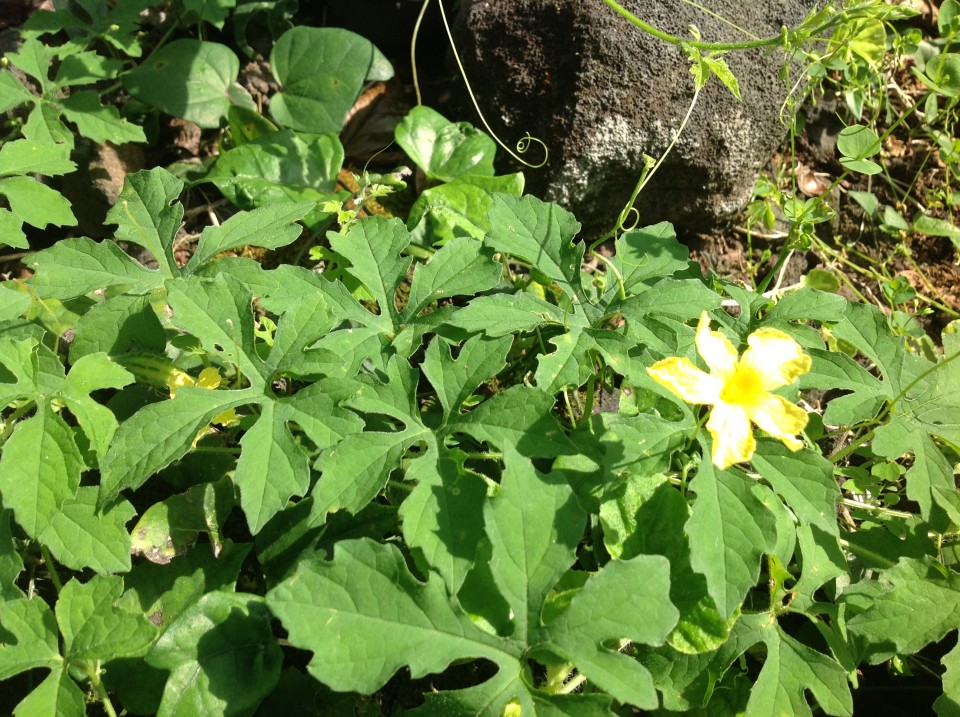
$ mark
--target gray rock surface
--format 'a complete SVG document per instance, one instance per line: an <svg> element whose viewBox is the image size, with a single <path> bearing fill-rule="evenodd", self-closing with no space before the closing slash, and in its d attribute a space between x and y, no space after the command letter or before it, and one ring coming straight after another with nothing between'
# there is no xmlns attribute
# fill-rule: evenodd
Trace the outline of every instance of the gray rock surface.
<svg viewBox="0 0 960 717"><path fill-rule="evenodd" d="M464 0L454 28L456 42L478 102L496 132L510 145L528 132L549 144L549 164L540 170L525 170L529 192L561 204L576 214L588 235L597 235L611 228L642 172L644 152L656 158L665 150L687 110L694 91L689 65L679 48L647 35L598 0ZM637 201L643 225L667 219L684 228L708 230L721 218L741 208L748 201L755 177L768 164L788 131L779 118L787 87L777 77L784 53L755 50L727 54L728 63L739 81L744 101L738 102L715 77L701 93L694 113L675 149ZM777 35L783 25L794 27L816 4L815 0L701 0L702 5L763 38ZM662 30L686 38L688 24L696 24L705 40L726 41L744 39L735 29L680 0L620 0L623 7ZM541 156L535 146L529 153L535 163Z"/></svg>

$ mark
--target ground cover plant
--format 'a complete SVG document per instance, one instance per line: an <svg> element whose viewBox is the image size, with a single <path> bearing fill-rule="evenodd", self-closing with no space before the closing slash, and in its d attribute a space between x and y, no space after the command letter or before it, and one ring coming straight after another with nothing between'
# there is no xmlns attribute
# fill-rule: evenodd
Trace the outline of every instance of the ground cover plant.
<svg viewBox="0 0 960 717"><path fill-rule="evenodd" d="M775 251L737 279L703 269L667 223L633 226L628 206L605 237L582 238L573 214L525 193L522 173L498 173L494 139L425 105L412 108L389 127L406 167L348 166L341 133L365 88L393 77L394 64L366 38L340 28L304 25L296 1L75 1L32 13L1 62L0 108L8 117L0 157L0 240L25 267L0 283L0 707L17 715L377 715L621 715L643 713L853 715L857 697L885 674L893 688L914 673L936 685L929 704L942 717L960 713L958 593L960 343L952 326L931 337L916 320L951 308L877 265L857 264L845 239L824 234L835 214L830 198L846 192L895 247L920 233L960 243L954 219L960 4L945 0L929 30L915 29L916 9L875 0L827 5L776 39L740 41L661 37L686 49L696 87L713 80L740 91L722 56L745 47L776 46L806 67L790 110L793 147L799 142L801 89L833 88L845 103L831 186L806 194L796 172L761 182L745 223L752 234L786 226ZM106 240L82 236L65 184L85 143L161 145L170 128L186 122L214 149L194 162L166 161L129 173L104 221ZM924 139L946 172L920 208L892 174L884 147L904 128ZM920 99L903 111L879 81L895 64L912 78ZM838 291L853 265L881 281L882 305ZM834 263L784 287L788 257L812 248ZM270 61L265 95L239 80L258 53ZM603 1L643 30L657 32L611 0Z"/></svg>

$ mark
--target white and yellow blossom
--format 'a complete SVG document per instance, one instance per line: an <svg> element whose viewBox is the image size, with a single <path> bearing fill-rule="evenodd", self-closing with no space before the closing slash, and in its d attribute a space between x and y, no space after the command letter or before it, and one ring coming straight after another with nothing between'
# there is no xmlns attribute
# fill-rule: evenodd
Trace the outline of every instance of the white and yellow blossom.
<svg viewBox="0 0 960 717"><path fill-rule="evenodd" d="M751 459L756 447L751 422L795 452L803 445L797 436L807 426L808 416L804 410L771 391L790 384L811 369L811 359L794 339L777 329L761 328L747 338L748 346L741 357L723 333L710 330L708 314L703 312L699 321L696 337L697 349L711 373L700 370L688 358L672 357L659 361L647 369L652 378L688 403L713 406L706 426L712 438L712 462L721 469Z"/></svg>

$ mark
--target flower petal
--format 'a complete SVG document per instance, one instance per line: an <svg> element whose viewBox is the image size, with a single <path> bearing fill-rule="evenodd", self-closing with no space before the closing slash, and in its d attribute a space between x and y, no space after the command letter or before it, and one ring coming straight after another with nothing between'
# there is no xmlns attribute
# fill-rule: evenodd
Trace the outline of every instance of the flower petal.
<svg viewBox="0 0 960 717"><path fill-rule="evenodd" d="M733 371L738 359L738 354L736 349L725 335L718 331L713 331L709 329L710 321L707 312L703 312L700 318L696 335L696 343L698 351L712 373L724 378Z"/></svg>
<svg viewBox="0 0 960 717"><path fill-rule="evenodd" d="M195 386L196 384L193 378L184 372L178 369L174 369L170 374L166 382L170 393L170 397L174 398L178 388L185 386Z"/></svg>
<svg viewBox="0 0 960 717"><path fill-rule="evenodd" d="M218 388L221 382L221 377L218 369L214 367L205 367L200 373L197 380L197 384L198 386L212 390Z"/></svg>
<svg viewBox="0 0 960 717"><path fill-rule="evenodd" d="M740 406L724 403L719 403L712 409L706 426L713 439L712 452L712 461L717 467L724 469L736 463L748 461L752 456L756 447L755 441L747 412Z"/></svg>
<svg viewBox="0 0 960 717"><path fill-rule="evenodd" d="M762 430L780 441L792 451L799 450L804 444L795 437L807 427L808 415L804 410L779 395L767 393L759 397L757 401L746 409L750 419Z"/></svg>
<svg viewBox="0 0 960 717"><path fill-rule="evenodd" d="M799 376L810 371L812 364L812 359L794 339L780 330L769 328L764 328L756 331L748 337L749 348L744 352L741 361L754 367L762 378L763 389L767 391L793 383Z"/></svg>
<svg viewBox="0 0 960 717"><path fill-rule="evenodd" d="M717 378L700 370L688 359L684 357L671 357L657 362L647 369L648 374L656 381L688 403L701 404L713 403L718 399L722 384Z"/></svg>

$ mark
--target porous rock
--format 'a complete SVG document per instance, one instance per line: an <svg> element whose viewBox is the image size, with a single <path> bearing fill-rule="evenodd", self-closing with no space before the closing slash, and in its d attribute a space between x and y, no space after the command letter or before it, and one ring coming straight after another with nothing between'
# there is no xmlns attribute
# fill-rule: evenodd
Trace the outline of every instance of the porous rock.
<svg viewBox="0 0 960 717"><path fill-rule="evenodd" d="M455 23L455 39L476 98L495 131L510 143L529 133L549 145L549 162L540 170L525 170L528 191L564 206L575 213L589 236L611 228L642 172L644 153L657 158L665 151L689 107L694 91L689 63L679 48L645 33L598 0L465 0ZM671 154L636 202L643 225L666 219L683 228L706 231L747 203L756 175L768 164L788 131L780 116L788 85L776 76L786 59L781 51L750 50L725 55L739 82L744 100L739 101L714 77L702 91L689 123ZM794 27L816 4L815 0L767 0L755 3L738 0L701 0L701 5L760 37L778 36L783 26ZM621 5L640 18L673 35L689 38L688 25L695 24L707 42L745 39L736 30L712 16L679 0L621 0Z"/></svg>

